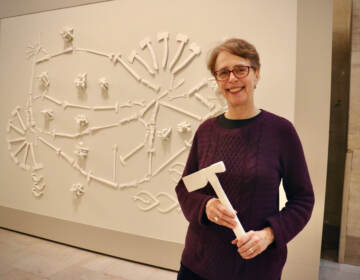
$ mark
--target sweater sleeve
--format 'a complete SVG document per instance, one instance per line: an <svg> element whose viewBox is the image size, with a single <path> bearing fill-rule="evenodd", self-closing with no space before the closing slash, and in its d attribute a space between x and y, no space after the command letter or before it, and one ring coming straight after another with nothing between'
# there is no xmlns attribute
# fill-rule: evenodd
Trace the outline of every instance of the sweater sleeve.
<svg viewBox="0 0 360 280"><path fill-rule="evenodd" d="M285 206L279 213L268 218L267 221L273 230L275 238L275 245L284 246L302 230L310 218L314 204L314 193L307 167L303 150L300 140L293 125L291 124L286 128L285 135L282 135L282 146L280 154L282 170L283 172L282 176L283 184L287 199L287 202Z"/></svg>
<svg viewBox="0 0 360 280"><path fill-rule="evenodd" d="M208 222L205 212L205 207L208 200L213 197L204 193L202 189L192 192L188 192L184 184L182 178L178 183L175 189L178 199L180 205L186 219L191 223L196 223L204 225ZM182 177L183 177L192 173L198 171L198 133L196 133L194 137L192 145Z"/></svg>

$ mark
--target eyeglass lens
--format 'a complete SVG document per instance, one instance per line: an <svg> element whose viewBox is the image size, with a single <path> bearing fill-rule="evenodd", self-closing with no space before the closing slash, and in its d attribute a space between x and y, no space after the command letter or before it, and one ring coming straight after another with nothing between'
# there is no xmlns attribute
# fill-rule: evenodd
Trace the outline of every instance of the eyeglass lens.
<svg viewBox="0 0 360 280"><path fill-rule="evenodd" d="M228 79L230 76L231 71L237 78L242 78L246 77L249 73L250 66L238 65L231 70L227 69L225 69L215 72L216 79L223 81Z"/></svg>

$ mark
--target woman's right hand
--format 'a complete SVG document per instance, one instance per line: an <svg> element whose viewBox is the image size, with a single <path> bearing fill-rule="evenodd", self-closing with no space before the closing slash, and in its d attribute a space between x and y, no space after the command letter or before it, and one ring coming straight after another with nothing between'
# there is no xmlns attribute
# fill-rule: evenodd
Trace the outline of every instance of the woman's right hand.
<svg viewBox="0 0 360 280"><path fill-rule="evenodd" d="M220 200L216 198L211 198L206 204L205 210L207 217L210 221L219 225L227 227L233 230L236 226L236 222L235 218L236 213L231 212L221 204Z"/></svg>

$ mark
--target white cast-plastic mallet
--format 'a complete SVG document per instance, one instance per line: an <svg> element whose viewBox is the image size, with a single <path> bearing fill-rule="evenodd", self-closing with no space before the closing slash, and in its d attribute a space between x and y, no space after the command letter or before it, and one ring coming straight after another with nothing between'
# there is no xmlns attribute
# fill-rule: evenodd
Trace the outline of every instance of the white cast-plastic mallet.
<svg viewBox="0 0 360 280"><path fill-rule="evenodd" d="M231 204L220 183L216 174L217 173L221 173L226 171L225 165L224 165L223 161L220 161L200 170L189 175L183 177L182 179L188 191L191 192L202 188L206 186L209 181L220 201L230 212L235 213L235 211ZM235 218L237 225L233 230L237 239L238 239L245 234L245 232L237 216L235 214Z"/></svg>

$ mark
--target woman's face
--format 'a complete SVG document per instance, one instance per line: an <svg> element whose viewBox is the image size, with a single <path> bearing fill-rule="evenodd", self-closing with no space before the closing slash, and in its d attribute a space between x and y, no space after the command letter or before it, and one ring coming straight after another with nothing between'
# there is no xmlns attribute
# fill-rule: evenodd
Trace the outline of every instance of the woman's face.
<svg viewBox="0 0 360 280"><path fill-rule="evenodd" d="M254 106L253 94L254 90L259 78L259 70L254 70L253 68L249 68L249 74L245 77L239 78L235 76L233 72L230 72L230 75L228 79L224 81L217 81L218 86L221 92L227 101L229 107L234 108L239 107L250 106ZM219 53L215 65L215 71L224 70L233 70L235 66L240 65L251 66L250 62L249 60L230 53L225 51Z"/></svg>

